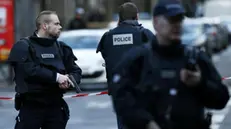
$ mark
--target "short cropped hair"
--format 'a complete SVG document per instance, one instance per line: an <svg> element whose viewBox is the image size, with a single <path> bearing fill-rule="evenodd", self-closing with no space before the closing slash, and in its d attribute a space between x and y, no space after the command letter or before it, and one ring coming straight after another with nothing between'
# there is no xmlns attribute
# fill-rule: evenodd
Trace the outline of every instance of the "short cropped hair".
<svg viewBox="0 0 231 129"><path fill-rule="evenodd" d="M57 15L58 14L54 11L49 10L45 10L45 11L40 12L36 19L36 28L39 29L41 24L44 23L49 23L50 22L48 18L46 16L53 14Z"/></svg>
<svg viewBox="0 0 231 129"><path fill-rule="evenodd" d="M137 6L135 4L131 2L127 2L125 3L120 6L119 7L119 17L120 21L129 20L135 20L137 18L138 10Z"/></svg>

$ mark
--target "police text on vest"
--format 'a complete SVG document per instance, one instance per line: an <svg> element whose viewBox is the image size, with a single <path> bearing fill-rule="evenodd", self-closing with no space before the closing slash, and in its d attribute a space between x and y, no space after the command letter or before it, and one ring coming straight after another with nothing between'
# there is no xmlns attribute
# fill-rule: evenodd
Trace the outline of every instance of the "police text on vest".
<svg viewBox="0 0 231 129"><path fill-rule="evenodd" d="M133 35L131 34L115 34L117 35L113 35L113 45L124 45L133 44Z"/></svg>
<svg viewBox="0 0 231 129"><path fill-rule="evenodd" d="M41 54L42 58L54 58L55 57L54 54Z"/></svg>

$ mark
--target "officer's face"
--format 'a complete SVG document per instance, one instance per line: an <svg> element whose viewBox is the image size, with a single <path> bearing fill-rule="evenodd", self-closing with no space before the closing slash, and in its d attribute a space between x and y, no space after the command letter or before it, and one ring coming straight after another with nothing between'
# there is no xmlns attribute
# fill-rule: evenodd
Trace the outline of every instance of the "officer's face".
<svg viewBox="0 0 231 129"><path fill-rule="evenodd" d="M178 15L170 17L162 16L160 17L154 25L157 32L160 35L164 38L169 40L176 41L180 41L181 38L182 22L184 18L184 16L182 15Z"/></svg>
<svg viewBox="0 0 231 129"><path fill-rule="evenodd" d="M61 27L59 19L57 15L53 14L51 14L50 17L50 21L47 25L46 33L51 37L56 38L58 38L61 32L62 27Z"/></svg>

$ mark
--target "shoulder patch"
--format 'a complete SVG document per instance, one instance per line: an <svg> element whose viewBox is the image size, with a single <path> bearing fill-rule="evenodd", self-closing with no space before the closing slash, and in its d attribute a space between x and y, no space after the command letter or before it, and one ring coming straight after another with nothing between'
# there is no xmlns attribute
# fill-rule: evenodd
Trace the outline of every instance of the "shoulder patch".
<svg viewBox="0 0 231 129"><path fill-rule="evenodd" d="M119 74L115 74L113 77L113 81L112 79L113 83L117 83L121 80L121 76Z"/></svg>

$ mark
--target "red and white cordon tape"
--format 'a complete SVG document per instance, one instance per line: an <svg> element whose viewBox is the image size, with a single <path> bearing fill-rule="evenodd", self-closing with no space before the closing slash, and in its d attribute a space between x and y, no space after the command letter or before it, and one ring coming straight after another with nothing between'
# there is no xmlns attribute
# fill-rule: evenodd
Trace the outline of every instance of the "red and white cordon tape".
<svg viewBox="0 0 231 129"><path fill-rule="evenodd" d="M62 98L72 98L81 97L92 96L96 96L108 94L108 91L101 91L103 92L89 93L82 93L74 95L66 95Z"/></svg>
<svg viewBox="0 0 231 129"><path fill-rule="evenodd" d="M223 77L222 80L230 80L231 78L231 77Z"/></svg>
<svg viewBox="0 0 231 129"><path fill-rule="evenodd" d="M92 96L98 96L108 94L108 91L102 91L102 92L88 93L81 93L73 95L66 95L63 97L64 99L71 98L83 97ZM0 95L0 100L14 100L14 97L1 97ZM230 80L231 78L231 77L223 77L222 80Z"/></svg>
<svg viewBox="0 0 231 129"><path fill-rule="evenodd" d="M66 99L69 98L84 97L91 96L96 96L108 94L108 91L101 91L103 92L89 93L81 93L74 95L66 95L62 98ZM14 100L14 97L0 97L0 100Z"/></svg>

